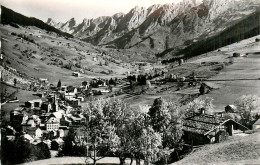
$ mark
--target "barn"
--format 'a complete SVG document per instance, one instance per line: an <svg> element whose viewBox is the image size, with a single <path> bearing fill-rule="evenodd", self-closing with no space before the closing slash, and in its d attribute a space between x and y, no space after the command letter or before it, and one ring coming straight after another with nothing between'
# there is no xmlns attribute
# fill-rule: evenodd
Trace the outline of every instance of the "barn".
<svg viewBox="0 0 260 165"><path fill-rule="evenodd" d="M240 53L233 53L233 57L240 57L241 56Z"/></svg>
<svg viewBox="0 0 260 165"><path fill-rule="evenodd" d="M224 118L213 115L211 115L205 114L203 110L202 109L200 113L192 113L186 114L186 116L184 120L183 121L183 128L184 134L183 136L185 143L192 145L200 145L219 142L223 141L229 137L227 136L232 136L236 130L244 131L248 129L242 125L231 119L225 120Z"/></svg>
<svg viewBox="0 0 260 165"><path fill-rule="evenodd" d="M260 117L253 125L253 130L260 130Z"/></svg>
<svg viewBox="0 0 260 165"><path fill-rule="evenodd" d="M227 105L225 108L225 112L228 113L236 113L237 111L237 109L235 105Z"/></svg>

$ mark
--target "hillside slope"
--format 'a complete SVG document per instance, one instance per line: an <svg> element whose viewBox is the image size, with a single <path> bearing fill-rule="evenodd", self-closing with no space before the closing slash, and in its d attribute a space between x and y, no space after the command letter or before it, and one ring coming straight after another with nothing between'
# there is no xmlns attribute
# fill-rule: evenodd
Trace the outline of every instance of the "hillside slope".
<svg viewBox="0 0 260 165"><path fill-rule="evenodd" d="M222 164L220 165L234 164L238 165L239 164L258 164L260 160L260 131L249 135L247 134L244 136L234 136L230 137L227 141L220 143L210 145L206 145L202 147L198 150L188 155L182 160L171 165L181 165L190 164L194 165L215 164Z"/></svg>
<svg viewBox="0 0 260 165"><path fill-rule="evenodd" d="M224 46L246 39L260 34L260 7L258 10L239 22L228 28L218 34L206 39L197 42L189 46L181 51L177 53L177 55L184 54L189 57L190 57L198 55L212 51Z"/></svg>
<svg viewBox="0 0 260 165"><path fill-rule="evenodd" d="M7 25L7 24L11 25L15 27L17 27L16 23L17 24L23 26L34 26L39 28L45 30L52 32L54 32L62 36L70 37L70 38L74 37L72 35L61 31L49 25L38 19L31 17L27 17L14 11L7 8L3 6L1 6L1 13L2 11L1 18L1 24L3 24Z"/></svg>

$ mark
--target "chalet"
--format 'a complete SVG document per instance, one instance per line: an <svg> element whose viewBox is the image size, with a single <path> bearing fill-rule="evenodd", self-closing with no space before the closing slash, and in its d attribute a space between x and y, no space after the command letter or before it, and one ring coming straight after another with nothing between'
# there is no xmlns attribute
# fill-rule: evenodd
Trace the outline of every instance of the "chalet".
<svg viewBox="0 0 260 165"><path fill-rule="evenodd" d="M66 101L70 101L75 99L75 94L72 92L68 93L66 93L64 94L64 98Z"/></svg>
<svg viewBox="0 0 260 165"><path fill-rule="evenodd" d="M91 92L95 95L105 94L106 93L110 93L110 90L107 88L92 88Z"/></svg>
<svg viewBox="0 0 260 165"><path fill-rule="evenodd" d="M62 93L66 93L67 91L67 86L61 86L61 90L58 92Z"/></svg>
<svg viewBox="0 0 260 165"><path fill-rule="evenodd" d="M241 56L240 53L233 53L233 57L240 57Z"/></svg>
<svg viewBox="0 0 260 165"><path fill-rule="evenodd" d="M60 127L61 129L65 129L66 127L66 129L70 126L72 125L72 119L71 121L68 117L62 116L62 118L60 120Z"/></svg>
<svg viewBox="0 0 260 165"><path fill-rule="evenodd" d="M83 81L82 84L83 88L88 89L90 85L88 81Z"/></svg>
<svg viewBox="0 0 260 165"><path fill-rule="evenodd" d="M245 131L243 130L249 129L231 119L225 120L223 118L212 115L205 114L203 108L200 113L191 113L187 114L183 122L184 139L186 143L188 143L192 145L200 145L224 141L228 136L232 136L234 130L240 130Z"/></svg>
<svg viewBox="0 0 260 165"><path fill-rule="evenodd" d="M26 140L31 143L32 141L33 143L34 138L33 140L33 136L32 138L29 134L24 134L23 136L25 140Z"/></svg>
<svg viewBox="0 0 260 165"><path fill-rule="evenodd" d="M199 90L201 95L203 95L208 93L212 90L220 88L219 87L219 86L213 83L209 82L203 82L203 84L202 82Z"/></svg>
<svg viewBox="0 0 260 165"><path fill-rule="evenodd" d="M23 120L24 115L22 111L20 109L16 110L16 109L10 112L10 122L13 127L18 128L22 122Z"/></svg>
<svg viewBox="0 0 260 165"><path fill-rule="evenodd" d="M71 98L73 99L67 100L67 103L74 108L76 108L80 106L80 100L75 98Z"/></svg>
<svg viewBox="0 0 260 165"><path fill-rule="evenodd" d="M64 110L60 110L58 111L53 113L54 117L55 116L59 121L65 113L65 111Z"/></svg>
<svg viewBox="0 0 260 165"><path fill-rule="evenodd" d="M40 83L44 83L47 84L48 83L48 79L46 78L41 78L39 79Z"/></svg>
<svg viewBox="0 0 260 165"><path fill-rule="evenodd" d="M253 130L260 130L260 117L253 125Z"/></svg>
<svg viewBox="0 0 260 165"><path fill-rule="evenodd" d="M78 99L82 102L84 102L84 97L82 96L77 96L77 100Z"/></svg>
<svg viewBox="0 0 260 165"><path fill-rule="evenodd" d="M24 119L21 125L22 125L23 132L27 132L30 128L36 128L36 123L32 116L30 117L28 117L27 121L26 118Z"/></svg>
<svg viewBox="0 0 260 165"><path fill-rule="evenodd" d="M57 136L61 138L63 138L65 135L65 131L63 129L59 129L57 133Z"/></svg>
<svg viewBox="0 0 260 165"><path fill-rule="evenodd" d="M34 138L36 134L37 127L27 127L25 131L24 132Z"/></svg>
<svg viewBox="0 0 260 165"><path fill-rule="evenodd" d="M41 106L42 111L44 111L46 113L51 111L52 110L52 106L51 103L47 102L43 102Z"/></svg>
<svg viewBox="0 0 260 165"><path fill-rule="evenodd" d="M79 77L80 77L80 73L78 72L74 72L73 71L72 76Z"/></svg>
<svg viewBox="0 0 260 165"><path fill-rule="evenodd" d="M225 108L225 112L228 113L236 113L237 111L237 107L234 105L227 105Z"/></svg>
<svg viewBox="0 0 260 165"><path fill-rule="evenodd" d="M53 117L49 118L49 119L46 123L46 129L47 131L58 130L59 128L60 123L59 122L55 117Z"/></svg>
<svg viewBox="0 0 260 165"><path fill-rule="evenodd" d="M46 94L47 93L45 93L41 92L43 93L40 93L32 94L41 98L44 98Z"/></svg>
<svg viewBox="0 0 260 165"><path fill-rule="evenodd" d="M38 138L42 137L43 133L43 131L39 128L38 127L35 131L35 137Z"/></svg>
<svg viewBox="0 0 260 165"><path fill-rule="evenodd" d="M40 99L34 99L36 100L32 100L25 102L25 107L28 108L33 109L37 108L40 109L42 104L42 100Z"/></svg>

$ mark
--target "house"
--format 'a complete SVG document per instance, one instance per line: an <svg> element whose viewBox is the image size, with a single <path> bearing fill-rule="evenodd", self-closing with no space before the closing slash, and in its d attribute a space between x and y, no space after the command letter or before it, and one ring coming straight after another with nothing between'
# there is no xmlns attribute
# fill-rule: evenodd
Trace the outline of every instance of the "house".
<svg viewBox="0 0 260 165"><path fill-rule="evenodd" d="M237 107L234 105L227 105L225 108L225 112L228 113L236 113L237 111Z"/></svg>
<svg viewBox="0 0 260 165"><path fill-rule="evenodd" d="M64 98L65 100L70 101L75 99L75 94L73 93L65 93Z"/></svg>
<svg viewBox="0 0 260 165"><path fill-rule="evenodd" d="M16 109L10 112L10 122L12 126L16 129L19 128L23 120L24 115L20 109Z"/></svg>
<svg viewBox="0 0 260 165"><path fill-rule="evenodd" d="M67 100L67 102L71 107L76 108L80 106L80 100L78 99L73 98L69 100Z"/></svg>
<svg viewBox="0 0 260 165"><path fill-rule="evenodd" d="M67 92L67 86L61 86L61 88L59 92L64 94L65 93Z"/></svg>
<svg viewBox="0 0 260 165"><path fill-rule="evenodd" d="M65 131L63 129L59 129L57 133L58 135L58 137L63 138L65 135Z"/></svg>
<svg viewBox="0 0 260 165"><path fill-rule="evenodd" d="M50 117L46 123L46 130L49 131L58 130L59 128L60 123L59 122L55 117Z"/></svg>
<svg viewBox="0 0 260 165"><path fill-rule="evenodd" d="M42 137L43 133L43 131L39 128L38 127L35 131L35 137L38 138Z"/></svg>
<svg viewBox="0 0 260 165"><path fill-rule="evenodd" d="M218 142L220 142L228 138L228 136L232 136L235 130L239 130L244 131L248 129L244 126L231 119L226 120L223 118L212 115L205 114L203 109L201 109L200 113L192 113L186 114L186 116L182 123L183 125L184 136L183 137L186 143L188 143L192 145L200 145Z"/></svg>
<svg viewBox="0 0 260 165"><path fill-rule="evenodd" d="M41 98L44 98L46 94L45 92L39 92L34 94L32 94Z"/></svg>
<svg viewBox="0 0 260 165"><path fill-rule="evenodd" d="M88 89L90 85L91 84L87 81L83 81L82 84L82 86L86 89Z"/></svg>
<svg viewBox="0 0 260 165"><path fill-rule="evenodd" d="M72 121L67 118L69 117L62 116L62 118L60 120L60 128L68 128L70 125L71 127Z"/></svg>
<svg viewBox="0 0 260 165"><path fill-rule="evenodd" d="M54 117L55 116L59 121L65 113L65 111L64 110L60 110L58 111L53 113Z"/></svg>
<svg viewBox="0 0 260 165"><path fill-rule="evenodd" d="M40 99L34 99L36 100L32 100L25 102L25 106L26 108L35 109L35 108L40 109L43 101Z"/></svg>
<svg viewBox="0 0 260 165"><path fill-rule="evenodd" d="M80 95L81 96L77 96L77 100L78 99L82 102L84 102L84 97Z"/></svg>
<svg viewBox="0 0 260 165"><path fill-rule="evenodd" d="M78 89L74 87L70 86L68 87L67 88L67 89L65 93L64 92L63 96L65 100L69 100L73 99L78 92Z"/></svg>
<svg viewBox="0 0 260 165"><path fill-rule="evenodd" d="M48 102L43 102L41 106L42 111L44 111L46 113L51 111L52 109L52 105Z"/></svg>
<svg viewBox="0 0 260 165"><path fill-rule="evenodd" d="M36 134L37 127L27 127L25 131L24 132L34 138L35 136L35 132Z"/></svg>
<svg viewBox="0 0 260 165"><path fill-rule="evenodd" d="M36 123L33 118L32 116L30 117L28 117L27 121L26 118L24 119L21 125L22 125L23 132L27 132L30 128L36 128Z"/></svg>
<svg viewBox="0 0 260 165"><path fill-rule="evenodd" d="M72 76L79 77L80 77L80 73L78 72L74 72L73 71Z"/></svg>
<svg viewBox="0 0 260 165"><path fill-rule="evenodd" d="M28 134L24 134L26 135L23 135L24 139L30 142L31 143L32 143L34 139Z"/></svg>
<svg viewBox="0 0 260 165"><path fill-rule="evenodd" d="M40 87L45 87L48 83L48 79L44 78L41 78L39 79Z"/></svg>
<svg viewBox="0 0 260 165"><path fill-rule="evenodd" d="M253 125L253 130L259 130L260 128L260 117Z"/></svg>
<svg viewBox="0 0 260 165"><path fill-rule="evenodd" d="M240 53L233 53L233 57L240 57L241 56Z"/></svg>

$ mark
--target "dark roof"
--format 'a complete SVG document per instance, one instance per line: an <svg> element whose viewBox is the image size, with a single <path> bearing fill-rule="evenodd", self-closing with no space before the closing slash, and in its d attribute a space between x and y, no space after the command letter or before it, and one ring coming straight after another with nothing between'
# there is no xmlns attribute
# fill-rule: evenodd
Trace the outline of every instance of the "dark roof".
<svg viewBox="0 0 260 165"><path fill-rule="evenodd" d="M191 113L185 116L187 117L183 120L183 130L186 131L204 135L204 134L213 129L221 123L222 123L223 119L220 118L216 116L212 115L203 114L195 113Z"/></svg>

